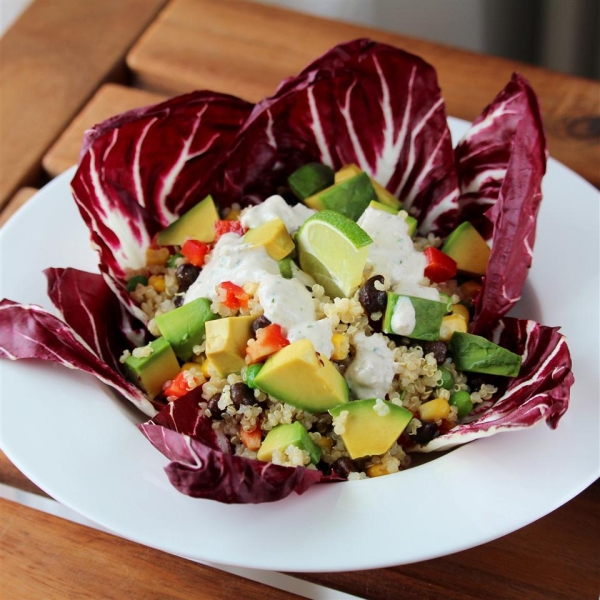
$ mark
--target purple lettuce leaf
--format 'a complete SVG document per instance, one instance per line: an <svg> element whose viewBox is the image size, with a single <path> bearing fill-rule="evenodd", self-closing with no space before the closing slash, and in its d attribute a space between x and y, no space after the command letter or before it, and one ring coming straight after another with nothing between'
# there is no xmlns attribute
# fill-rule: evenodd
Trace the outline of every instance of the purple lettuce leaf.
<svg viewBox="0 0 600 600"><path fill-rule="evenodd" d="M461 192L459 221L470 220L491 242L492 250L482 289L475 300L474 333L486 331L497 319L505 315L521 297L522 288L532 261L537 215L541 199L541 181L546 169L547 150L539 106L535 94L525 79L515 73L510 82L475 122L457 147L456 152Z"/></svg>
<svg viewBox="0 0 600 600"><path fill-rule="evenodd" d="M138 388L126 380L112 367L98 357L72 328L53 315L36 305L22 305L5 299L0 302L0 357L13 360L34 358L58 363L68 368L81 370L94 376L107 385L113 388L133 403L147 415L152 416L157 412L152 405Z"/></svg>
<svg viewBox="0 0 600 600"><path fill-rule="evenodd" d="M551 428L556 428L560 419L568 409L570 389L574 382L570 353L565 338L558 332L558 328L544 326L530 320L524 320L506 317L498 321L485 337L497 344L522 356L522 365L518 377L508 380L504 390L500 390L498 399L477 408L471 422L461 424L425 445L413 449L426 452L441 450L504 431L528 428L544 418Z"/></svg>
<svg viewBox="0 0 600 600"><path fill-rule="evenodd" d="M155 234L214 190L213 178L215 170L252 108L251 104L231 96L205 91L181 96L154 106L133 110L108 120L87 132L78 169L72 182L72 190L83 219L90 230L92 243L99 250L101 271L111 280L115 292L129 269L139 269L145 265L145 252ZM121 288L120 297L130 309L131 304Z"/></svg>
<svg viewBox="0 0 600 600"><path fill-rule="evenodd" d="M274 95L258 104L237 137L236 144L222 167L224 171L217 195L222 206L238 202L244 205L259 203L286 183L287 176L300 166L312 161L321 161L337 169L348 163L356 163L402 201L418 218L424 231L447 233L455 224L458 195L458 184L449 128L434 69L419 58L390 46L360 39L335 47L311 64L300 75L285 80Z"/></svg>
<svg viewBox="0 0 600 600"><path fill-rule="evenodd" d="M276 501L285 498L293 491L300 494L323 479L323 474L317 470L281 466L232 455L229 443L224 436L212 428L212 421L203 414L197 405L202 399L200 387L196 389L166 407L150 421L138 426L149 441L172 462L164 469L172 485L186 495L228 503L256 503Z"/></svg>
<svg viewBox="0 0 600 600"><path fill-rule="evenodd" d="M122 368L119 358L124 350L144 345L147 341L148 333L140 323L133 320L106 283L101 275L73 269L49 268L45 272L48 282L48 296L61 315L63 319L84 341L101 360L121 374Z"/></svg>

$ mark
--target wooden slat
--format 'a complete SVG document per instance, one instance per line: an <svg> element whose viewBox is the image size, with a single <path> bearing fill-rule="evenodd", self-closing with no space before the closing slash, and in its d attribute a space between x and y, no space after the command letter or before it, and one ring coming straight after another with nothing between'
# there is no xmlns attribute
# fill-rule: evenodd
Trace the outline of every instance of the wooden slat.
<svg viewBox="0 0 600 600"><path fill-rule="evenodd" d="M14 196L12 197L4 208L0 213L0 227L2 227L11 216L28 200L38 191L36 188L30 187L25 187L18 190Z"/></svg>
<svg viewBox="0 0 600 600"><path fill-rule="evenodd" d="M100 1L36 0L22 15L0 40L0 169L0 208L21 186L35 184L41 173L41 157L99 85L110 78L121 79L125 78L124 58L127 51L167 0L104 0Z"/></svg>
<svg viewBox="0 0 600 600"><path fill-rule="evenodd" d="M45 170L51 177L57 176L77 162L82 141L85 130L102 121L114 115L136 108L160 102L166 98L166 96L117 84L108 83L102 86L71 122L44 156L42 163Z"/></svg>
<svg viewBox="0 0 600 600"><path fill-rule="evenodd" d="M0 511L2 526L0 530L0 563L3 567L0 582L0 597L8 599L27 599L62 600L66 598L115 599L130 598L184 600L229 600L233 599L256 600L275 600L298 599L299 596L183 559L95 530L4 500L0 500ZM199 538L198 544L211 543Z"/></svg>
<svg viewBox="0 0 600 600"><path fill-rule="evenodd" d="M304 579L373 600L478 600L591 600L598 597L600 586L600 481L596 481L592 486L567 504L540 520L514 533L479 547L442 558L400 567L369 571L300 575ZM395 518L418 518L418 512L406 517L400 508ZM431 526L432 520L423 518L424 527ZM458 521L455 526L460 529L462 525ZM410 540L403 540L398 543L410 543ZM452 518L442 512L443 518Z"/></svg>
<svg viewBox="0 0 600 600"><path fill-rule="evenodd" d="M519 70L529 79L541 100L552 155L596 185L600 185L600 170L598 166L598 125L600 121L600 84L524 64L447 47L399 35L349 24L340 23L239 0L174 0L149 28L128 55L127 61L139 85L173 94L204 88L230 93L255 101L271 93L283 78L298 72L312 60L337 43L360 37L367 37L401 47L422 57L436 67L449 114L463 119L473 120L509 79L513 70Z"/></svg>

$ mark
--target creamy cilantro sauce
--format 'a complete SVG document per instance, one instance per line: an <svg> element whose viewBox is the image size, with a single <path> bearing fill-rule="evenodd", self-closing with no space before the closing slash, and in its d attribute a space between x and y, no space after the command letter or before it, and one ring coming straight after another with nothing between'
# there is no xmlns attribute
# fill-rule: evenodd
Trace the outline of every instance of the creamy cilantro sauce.
<svg viewBox="0 0 600 600"><path fill-rule="evenodd" d="M354 334L353 343L356 349L356 356L347 369L344 376L355 397L359 399L376 398L384 399L391 387L395 372L395 365L393 359L393 351L388 348L385 336L379 333L375 333L368 338L362 331Z"/></svg>
<svg viewBox="0 0 600 600"><path fill-rule="evenodd" d="M280 218L284 223L289 233L291 234L297 231L308 218L316 212L302 204L291 206L279 195L274 195L267 199L261 204L245 209L240 216L240 220L243 226L248 229L258 227L258 226L276 218Z"/></svg>
<svg viewBox="0 0 600 600"><path fill-rule="evenodd" d="M434 288L420 285L427 262L425 255L414 248L413 241L408 232L408 225L402 216L394 215L368 206L358 221L358 225L366 231L373 240L373 244L369 245L368 261L373 267L375 273L383 275L386 282L394 292L439 301L439 292Z"/></svg>
<svg viewBox="0 0 600 600"><path fill-rule="evenodd" d="M265 274L260 280L257 295L259 301L264 311L264 315L272 322L279 323L285 330L307 322L312 322L316 320L314 302L312 296L301 283L293 279L287 279L269 274Z"/></svg>
<svg viewBox="0 0 600 600"><path fill-rule="evenodd" d="M414 307L409 298L405 297L400 297L397 301L392 314L391 325L393 332L399 335L410 335L414 330L416 323L416 315Z"/></svg>

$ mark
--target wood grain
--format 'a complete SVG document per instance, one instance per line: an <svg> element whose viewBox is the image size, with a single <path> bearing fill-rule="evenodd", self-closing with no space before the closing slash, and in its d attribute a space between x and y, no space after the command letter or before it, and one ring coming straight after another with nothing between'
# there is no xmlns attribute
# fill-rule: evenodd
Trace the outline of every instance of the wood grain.
<svg viewBox="0 0 600 600"><path fill-rule="evenodd" d="M38 191L36 188L30 187L25 187L18 190L14 196L9 201L2 211L0 213L0 227L2 227L10 217ZM1 468L0 473L1 475Z"/></svg>
<svg viewBox="0 0 600 600"><path fill-rule="evenodd" d="M4 599L27 599L62 600L66 598L116 600L125 598L185 600L192 598L196 600L280 600L301 598L296 595L180 558L4 500L0 500L0 511L2 526L0 530L0 562L2 569L0 596Z"/></svg>
<svg viewBox="0 0 600 600"><path fill-rule="evenodd" d="M297 73L311 61L337 43L360 37L367 37L401 47L422 57L436 67L449 114L472 121L507 82L513 71L518 70L527 77L540 97L552 155L596 185L600 185L599 151L600 145L600 84L524 64L469 52L382 31L323 19L239 0L173 0L139 40L127 57L127 63L134 72L139 85L171 94L204 88L236 94L254 102L271 93L283 78Z"/></svg>
<svg viewBox="0 0 600 600"><path fill-rule="evenodd" d="M97 124L114 115L136 108L160 102L166 99L166 96L117 84L109 83L102 86L69 124L60 136L43 157L42 163L45 170L52 178L66 170L77 162L82 141L85 130Z"/></svg>
<svg viewBox="0 0 600 600"><path fill-rule="evenodd" d="M109 79L125 79L124 55L167 0L110 0L77 2L72 0L38 0L31 5L0 40L0 199L0 208L22 185L37 185L41 172L41 159L44 153L101 83Z"/></svg>
<svg viewBox="0 0 600 600"><path fill-rule="evenodd" d="M378 570L337 573L297 575L303 579L373 600L440 600L572 600L595 600L600 590L600 481L596 481L593 485L567 504L540 520L514 533L479 547L437 559L405 566Z"/></svg>

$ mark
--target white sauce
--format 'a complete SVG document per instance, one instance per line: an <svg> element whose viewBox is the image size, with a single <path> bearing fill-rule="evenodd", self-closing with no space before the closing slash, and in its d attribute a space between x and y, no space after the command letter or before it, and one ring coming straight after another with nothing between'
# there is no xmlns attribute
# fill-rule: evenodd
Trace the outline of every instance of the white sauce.
<svg viewBox="0 0 600 600"><path fill-rule="evenodd" d="M207 298L213 301L217 298L216 286L226 280L240 286L253 282L258 282L266 274L279 275L280 272L278 262L270 257L263 246L252 247L248 244L243 242L243 238L234 233L227 233L220 237L209 258L196 281L190 287L184 296L184 305L198 298Z"/></svg>
<svg viewBox="0 0 600 600"><path fill-rule="evenodd" d="M248 229L257 227L276 218L280 218L284 223L289 233L291 234L297 231L308 218L313 215L316 211L307 207L301 203L291 207L280 195L275 195L270 197L260 204L245 209L240 216L240 220L244 227Z"/></svg>
<svg viewBox="0 0 600 600"><path fill-rule="evenodd" d="M379 333L375 333L368 338L363 332L358 332L352 340L356 350L356 356L347 369L344 376L352 392L357 399L376 398L384 399L391 387L395 372L395 364L393 358L393 351L388 348L385 336Z"/></svg>
<svg viewBox="0 0 600 600"><path fill-rule="evenodd" d="M374 241L369 247L367 262L372 265L376 274L383 275L387 284L391 287L394 292L439 301L439 292L434 288L420 285L427 262L425 255L414 248L413 242L408 232L408 225L403 217L370 207L368 207L358 221L358 225L366 231Z"/></svg>
<svg viewBox="0 0 600 600"><path fill-rule="evenodd" d="M327 358L330 358L333 352L332 331L332 323L326 318L315 322L302 324L288 330L288 338L291 343L303 339L308 339L314 346L315 350Z"/></svg>
<svg viewBox="0 0 600 600"><path fill-rule="evenodd" d="M403 335L408 336L413 332L416 325L416 315L414 307L409 298L405 297L400 297L397 301L392 314L391 323L391 327L393 332L399 335Z"/></svg>

